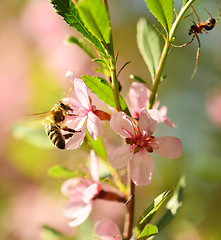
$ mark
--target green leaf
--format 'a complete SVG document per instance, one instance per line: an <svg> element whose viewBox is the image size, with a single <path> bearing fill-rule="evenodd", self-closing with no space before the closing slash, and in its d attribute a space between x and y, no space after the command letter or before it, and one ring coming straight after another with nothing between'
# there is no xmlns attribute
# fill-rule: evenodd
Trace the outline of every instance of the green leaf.
<svg viewBox="0 0 221 240"><path fill-rule="evenodd" d="M140 52L150 72L153 83L154 81L155 75L158 67L161 55L161 51L159 35L157 33L147 22L146 20L142 18L138 21L137 28L137 44Z"/></svg>
<svg viewBox="0 0 221 240"><path fill-rule="evenodd" d="M164 192L154 199L154 200L143 213L140 218L138 222L138 226L137 226L139 231L142 231L146 224L148 224L152 219L155 214L158 210L162 204L167 198L172 191L173 190L169 190Z"/></svg>
<svg viewBox="0 0 221 240"><path fill-rule="evenodd" d="M129 77L131 79L135 80L139 82L147 85L147 82L140 77L136 75L131 74Z"/></svg>
<svg viewBox="0 0 221 240"><path fill-rule="evenodd" d="M79 12L81 18L85 25L93 35L95 35L100 41L104 41L106 44L110 43L110 39L111 29L108 11L107 10L105 6L102 2L101 0L82 0L77 4L77 8Z"/></svg>
<svg viewBox="0 0 221 240"><path fill-rule="evenodd" d="M51 239L56 240L72 240L70 239L74 240L74 238L72 237L67 236L56 230L51 227L47 226L48 225L44 225L40 228L42 228L41 237L42 240L53 240Z"/></svg>
<svg viewBox="0 0 221 240"><path fill-rule="evenodd" d="M98 77L87 75L81 75L82 79L91 91L95 93L98 97L110 106L116 108L116 103L115 105L114 97L112 89L110 85L105 79ZM130 115L128 108L123 98L121 96L120 98L120 102L122 110L129 115Z"/></svg>
<svg viewBox="0 0 221 240"><path fill-rule="evenodd" d="M42 126L43 125L35 126L27 126L20 124L18 124L14 126L12 130L13 136L17 139L21 139L25 141L25 142L34 146L38 148L46 149L50 149L54 147L54 146L49 139ZM26 124L25 122L24 124Z"/></svg>
<svg viewBox="0 0 221 240"><path fill-rule="evenodd" d="M94 150L97 155L105 160L107 160L107 154L105 146L101 137L98 137L96 141L93 140L88 133L87 131L86 133L86 137L92 149L94 149Z"/></svg>
<svg viewBox="0 0 221 240"><path fill-rule="evenodd" d="M57 178L69 178L76 177L76 173L75 173L72 171L64 167L59 165L56 165L52 167L48 170L48 174L52 177Z"/></svg>
<svg viewBox="0 0 221 240"><path fill-rule="evenodd" d="M147 224L144 228L142 232L139 234L138 239L142 238L146 239L157 234L158 234L158 230L157 226L156 226L152 224Z"/></svg>
<svg viewBox="0 0 221 240"><path fill-rule="evenodd" d="M127 65L131 63L131 61L129 61L125 63L118 72L117 74L117 78L118 77L120 73Z"/></svg>
<svg viewBox="0 0 221 240"><path fill-rule="evenodd" d="M172 26L173 18L173 13L174 15L173 8L174 10L173 4L173 0L146 0L146 2L148 6L149 9L152 13L158 20L162 25L166 32L169 33L170 30Z"/></svg>
<svg viewBox="0 0 221 240"><path fill-rule="evenodd" d="M53 5L54 8L58 14L62 16L65 21L72 27L74 28L90 41L92 44L96 46L99 51L104 55L102 56L106 56L106 54L105 49L103 45L96 36L93 35L86 27L81 19L75 6L72 0L50 0L50 1Z"/></svg>
<svg viewBox="0 0 221 240"><path fill-rule="evenodd" d="M96 57L95 56L84 40L85 39L78 38L73 36L69 36L66 41L67 43L74 44L78 45L81 49L85 51L92 59Z"/></svg>
<svg viewBox="0 0 221 240"><path fill-rule="evenodd" d="M166 209L163 215L157 223L158 224L156 224L159 230L159 231L169 223L176 215L178 211L182 205L183 204L184 190L186 186L185 176L182 176L177 185L173 195L166 205Z"/></svg>

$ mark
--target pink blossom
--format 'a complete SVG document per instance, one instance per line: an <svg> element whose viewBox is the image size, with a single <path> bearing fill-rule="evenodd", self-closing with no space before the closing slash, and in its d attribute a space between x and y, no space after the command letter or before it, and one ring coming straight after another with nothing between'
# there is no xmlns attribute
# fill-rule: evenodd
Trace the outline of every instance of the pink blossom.
<svg viewBox="0 0 221 240"><path fill-rule="evenodd" d="M82 178L76 178L70 179L64 182L61 189L62 193L69 199L69 202L66 208L65 212L65 216L69 219L71 219L70 223L69 221L69 226L72 227L78 226L86 220L90 214L92 210L93 199L98 195L101 189L101 186L99 182L98 161L96 157L94 152L92 150L91 155L91 164L90 179L81 177Z"/></svg>
<svg viewBox="0 0 221 240"><path fill-rule="evenodd" d="M166 158L178 158L181 154L182 150L182 146L181 142L178 138L170 136L158 137L154 137L153 134L157 126L158 121L152 118L151 113L150 115L151 110L145 109L141 110L140 119L137 121L132 119L123 112L113 114L110 121L110 125L114 131L115 131L125 140L126 144L118 147L113 150L109 155L108 159L111 164L114 168L124 168L130 161L131 175L132 181L137 185L145 185L151 182L154 166L154 162L152 157L150 153L154 151L159 155Z"/></svg>
<svg viewBox="0 0 221 240"><path fill-rule="evenodd" d="M146 86L146 85L141 83L133 82L131 86L129 91L130 109L131 114L133 118L140 118L140 114L142 109L145 108L147 109L149 104L150 95L151 95L149 90ZM152 115L152 119L153 118L159 122L162 122L168 126L173 127L177 126L172 122L172 120L166 116L167 110L167 106L162 106L158 111L159 103L158 101L153 107L154 111L150 111L149 115Z"/></svg>
<svg viewBox="0 0 221 240"><path fill-rule="evenodd" d="M212 123L219 127L221 127L221 91L219 89L215 89L208 97L206 103L206 107L208 115Z"/></svg>
<svg viewBox="0 0 221 240"><path fill-rule="evenodd" d="M109 220L102 220L104 221L97 222L95 226L95 230L98 235L99 235L101 240L123 240L119 227L113 222ZM131 240L133 240L135 239L135 235L131 235L133 236L129 239Z"/></svg>
<svg viewBox="0 0 221 240"><path fill-rule="evenodd" d="M96 109L96 106L92 104L92 101L89 95L89 91L85 83L80 79L73 77L72 73L68 72L67 74L71 79L75 88L71 91L71 96L62 100L64 102L65 102L72 108L71 115L66 117L66 123L69 128L74 129L80 132L75 133L71 138L67 140L66 145L67 149L74 149L80 146L84 139L86 130L87 130L92 139L95 140L103 133L103 129L101 125L101 120L109 120L111 116L107 113Z"/></svg>

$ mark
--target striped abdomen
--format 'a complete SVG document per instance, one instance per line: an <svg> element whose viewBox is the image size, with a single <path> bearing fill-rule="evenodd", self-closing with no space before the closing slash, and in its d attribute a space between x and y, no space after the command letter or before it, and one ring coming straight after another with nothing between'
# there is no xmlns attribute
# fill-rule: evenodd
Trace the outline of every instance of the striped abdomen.
<svg viewBox="0 0 221 240"><path fill-rule="evenodd" d="M51 141L57 148L61 149L65 149L65 139L62 134L59 127L56 124L52 123L48 123L50 124L46 125L45 130L48 136Z"/></svg>

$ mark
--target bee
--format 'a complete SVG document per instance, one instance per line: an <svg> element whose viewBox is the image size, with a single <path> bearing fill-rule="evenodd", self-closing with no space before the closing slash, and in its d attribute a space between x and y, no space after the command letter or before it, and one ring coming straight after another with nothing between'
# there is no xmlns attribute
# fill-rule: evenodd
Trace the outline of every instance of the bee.
<svg viewBox="0 0 221 240"><path fill-rule="evenodd" d="M46 124L45 129L46 133L51 141L57 148L61 149L65 149L65 140L68 139L73 136L76 132L81 132L70 128L62 124L65 119L66 116L74 116L76 115L70 113L72 110L70 106L60 101L51 109L51 111L45 113L37 114L38 115L46 116L47 123ZM65 131L68 133L66 134L62 134L61 130Z"/></svg>

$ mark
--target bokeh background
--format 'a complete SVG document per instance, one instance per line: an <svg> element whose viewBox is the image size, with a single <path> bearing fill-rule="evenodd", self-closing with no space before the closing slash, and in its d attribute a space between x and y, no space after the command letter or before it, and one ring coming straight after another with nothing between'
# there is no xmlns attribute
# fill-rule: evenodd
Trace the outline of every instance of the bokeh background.
<svg viewBox="0 0 221 240"><path fill-rule="evenodd" d="M16 126L24 117L34 113L48 111L59 99L63 97L69 86L69 81L64 77L67 70L73 71L76 77L86 74L93 74L94 64L78 46L65 44L64 41L70 34L78 36L76 32L68 27L55 12L48 0L9 0L1 1L0 16L0 121L0 167L0 240L30 240L45 239L40 230L41 225L47 224L67 234L74 234L76 230L67 228L67 221L62 214L66 202L60 192L60 187L63 180L52 179L47 173L48 168L56 164L60 164L73 169L85 158L80 150L68 151L60 151L54 148L45 136L44 129L40 124L40 130L31 134L26 138ZM136 188L136 219L148 205L154 197L166 190L174 188L181 175L186 175L187 184L183 206L174 221L158 235L157 239L191 240L206 239L216 240L221 238L221 173L221 123L220 119L221 111L220 95L221 89L220 81L221 73L221 22L208 34L199 35L202 43L198 70L194 79L190 80L195 63L195 56L198 45L197 41L186 47L171 50L165 66L164 73L167 77L160 87L158 97L162 105L168 106L168 115L176 124L178 128L174 129L163 126L158 129L159 135L173 135L179 137L183 144L183 153L181 159L171 160L157 158L155 162L155 170L152 183L148 186ZM136 23L140 17L145 17L150 22L160 28L159 24L149 12L143 0L110 0L110 8L114 37L115 51L119 53L118 68L128 61L132 62L121 72L120 79L123 89L122 95L126 96L131 82L128 75L135 74L150 82L150 76L136 45ZM216 18L219 14L219 9L215 0L211 1L195 1L195 7L201 19L205 20L209 17L204 7ZM183 19L176 33L175 44L179 45L189 41L188 30L191 23L192 15ZM175 0L176 10L182 5L181 0ZM93 239L93 236L86 236L85 231L85 239ZM99 203L96 207L101 208L103 203ZM82 235L79 239L84 239Z"/></svg>

